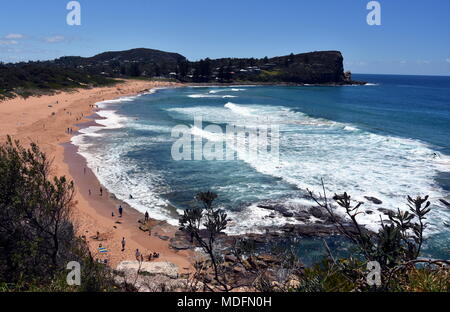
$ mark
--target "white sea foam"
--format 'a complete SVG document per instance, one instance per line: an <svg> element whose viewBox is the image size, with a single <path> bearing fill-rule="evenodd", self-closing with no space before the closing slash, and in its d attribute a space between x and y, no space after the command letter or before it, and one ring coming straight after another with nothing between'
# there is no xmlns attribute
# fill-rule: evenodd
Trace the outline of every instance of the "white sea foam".
<svg viewBox="0 0 450 312"><path fill-rule="evenodd" d="M194 127L191 128L191 134L197 136L204 138L212 142L223 142L225 138L225 135L222 133L215 133L207 131L204 130L194 126Z"/></svg>
<svg viewBox="0 0 450 312"><path fill-rule="evenodd" d="M215 93L211 93L211 90L210 93L206 94L193 94L187 95L187 97L192 98L235 98L238 96L228 95L220 96L222 95L216 95Z"/></svg>
<svg viewBox="0 0 450 312"><path fill-rule="evenodd" d="M192 95L188 95L188 97L193 98L219 98L220 96L212 94L190 94Z"/></svg>
<svg viewBox="0 0 450 312"><path fill-rule="evenodd" d="M358 129L358 128L351 126L344 126L344 130L349 131L357 131Z"/></svg>
<svg viewBox="0 0 450 312"><path fill-rule="evenodd" d="M269 154L261 155L242 153L240 158L261 173L277 177L304 190L308 188L316 192L321 191L321 177L325 182L329 194L348 192L357 201L363 201L362 211L371 212L360 217L361 223L373 229L379 228L380 222L378 208L395 209L406 209L406 195L417 196L429 195L434 207L429 218L430 225L429 232L438 231L443 220L450 220L450 214L437 199L445 197L445 193L434 180L439 172L450 172L449 157L445 155L437 158L433 156L435 152L430 146L415 140L376 134L363 131L352 125L311 118L304 114L291 111L287 108L274 106L246 105L229 103L224 108L214 107L205 107L175 108L171 110L183 115L189 120L201 115L205 121L216 123L254 123L263 119L255 116L270 115L270 123L279 125L281 133L281 158L278 164ZM207 139L217 139L217 134L206 133L196 129L196 133ZM371 196L382 200L383 205L375 205L364 197ZM231 231L239 231L239 225L235 226Z"/></svg>
<svg viewBox="0 0 450 312"><path fill-rule="evenodd" d="M266 228L270 227L273 228L281 227L287 223L292 224L300 224L302 223L294 218L286 218L269 210L257 207L257 204L252 204L242 211L240 212L227 212L231 220L228 227L227 232L229 234L233 234L237 235L245 233L251 233L264 234Z"/></svg>
<svg viewBox="0 0 450 312"><path fill-rule="evenodd" d="M248 107L240 106L230 102L229 102L225 104L225 107L238 114L240 114L246 116L252 116L255 111L255 110L252 109Z"/></svg>
<svg viewBox="0 0 450 312"><path fill-rule="evenodd" d="M115 110L102 110L97 112L97 116L98 115L103 118L101 119L97 119L96 122L97 123L103 126L107 129L117 129L123 127L126 122L128 118L118 115Z"/></svg>
<svg viewBox="0 0 450 312"><path fill-rule="evenodd" d="M95 173L101 184L106 186L109 191L115 194L117 198L129 204L136 209L143 213L147 210L151 217L171 222L176 225L175 220L169 215L166 209L168 202L160 198L157 194L166 190L167 186L165 186L158 172L149 172L139 170L139 166L124 156L132 150L139 147L138 142L133 142L121 143L114 146L111 152L98 150L93 154L91 146L83 144L78 145L80 154L86 158L88 165ZM130 193L134 199L129 198Z"/></svg>

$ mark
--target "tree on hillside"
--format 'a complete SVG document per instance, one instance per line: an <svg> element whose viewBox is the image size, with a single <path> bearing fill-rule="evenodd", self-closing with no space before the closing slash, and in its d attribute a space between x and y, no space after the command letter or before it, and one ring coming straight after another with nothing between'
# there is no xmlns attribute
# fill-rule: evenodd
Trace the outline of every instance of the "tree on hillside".
<svg viewBox="0 0 450 312"><path fill-rule="evenodd" d="M188 75L189 71L189 62L185 60L178 62L178 71L180 78L184 78Z"/></svg>
<svg viewBox="0 0 450 312"><path fill-rule="evenodd" d="M229 291L231 288L227 281L226 276L221 269L216 249L216 239L226 228L228 223L227 214L221 209L214 208L214 201L217 199L218 195L212 192L197 193L196 199L200 205L197 208L185 210L183 215L180 219L180 224L183 230L190 234L191 238L196 241L209 256L212 264L215 280L222 289L224 291Z"/></svg>
<svg viewBox="0 0 450 312"><path fill-rule="evenodd" d="M114 285L109 278L109 273L91 257L85 242L76 236L71 220L71 212L74 205L74 184L63 177L52 177L51 172L51 162L35 143L28 150L8 136L6 143L0 144L0 288L8 290L31 290L35 289L50 290L69 290L66 281L66 267L69 262L78 261L82 266L82 289L96 291L103 290Z"/></svg>
<svg viewBox="0 0 450 312"><path fill-rule="evenodd" d="M74 236L73 228L69 218L73 204L74 190L73 182L68 181L63 177L50 179L50 162L34 143L28 151L9 137L5 145L0 146L0 269L0 274L9 281L19 279L21 274L32 276L46 272L50 275L57 269L69 248Z"/></svg>

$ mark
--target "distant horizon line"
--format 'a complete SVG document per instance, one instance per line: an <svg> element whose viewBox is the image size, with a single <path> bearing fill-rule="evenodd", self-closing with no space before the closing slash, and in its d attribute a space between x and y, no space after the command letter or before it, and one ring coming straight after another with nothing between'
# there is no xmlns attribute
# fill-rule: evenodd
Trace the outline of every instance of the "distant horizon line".
<svg viewBox="0 0 450 312"><path fill-rule="evenodd" d="M449 77L450 79L450 75L434 74L395 74L390 73L390 74L385 73L379 74L381 73L360 73L352 72L352 75L373 75L392 76L416 76L421 77L419 76L428 77Z"/></svg>

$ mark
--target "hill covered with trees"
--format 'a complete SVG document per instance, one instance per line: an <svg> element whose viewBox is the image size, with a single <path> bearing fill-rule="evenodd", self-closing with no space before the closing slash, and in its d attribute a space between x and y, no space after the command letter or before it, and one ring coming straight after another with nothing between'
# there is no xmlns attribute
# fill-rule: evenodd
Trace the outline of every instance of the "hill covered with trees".
<svg viewBox="0 0 450 312"><path fill-rule="evenodd" d="M106 52L89 58L75 57L65 57L55 60L53 64L67 68L76 68L94 74L100 74L111 77L127 77L170 78L185 82L207 83L212 82L230 83L237 82L293 83L302 84L340 84L351 83L351 78L349 74L344 73L343 60L342 54L337 51L325 51L283 56L271 58L224 58L212 60L208 58L197 61L190 61L180 54L140 48L131 50L114 52Z"/></svg>
<svg viewBox="0 0 450 312"><path fill-rule="evenodd" d="M9 97L17 95L26 96L36 93L71 88L98 86L114 83L110 78L170 79L182 82L193 83L263 83L286 84L327 84L338 85L359 83L352 80L350 72L344 72L343 57L339 51L326 51L297 54L268 58L224 58L212 60L208 58L197 61L190 61L181 54L141 48L124 51L106 52L91 57L67 56L51 61L4 64L0 63L0 97Z"/></svg>
<svg viewBox="0 0 450 312"><path fill-rule="evenodd" d="M34 94L52 92L56 90L60 90L74 88L83 88L107 85L115 83L115 81L98 74L93 74L74 68L64 68L57 66L51 66L49 62L27 62L29 63L6 64L0 64L0 99L19 95L25 97Z"/></svg>

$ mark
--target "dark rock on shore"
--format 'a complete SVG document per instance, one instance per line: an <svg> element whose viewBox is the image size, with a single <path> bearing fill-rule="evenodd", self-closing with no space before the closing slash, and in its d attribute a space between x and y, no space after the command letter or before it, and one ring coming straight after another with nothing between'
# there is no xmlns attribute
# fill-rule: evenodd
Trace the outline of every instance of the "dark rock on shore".
<svg viewBox="0 0 450 312"><path fill-rule="evenodd" d="M392 213L391 210L384 208L378 208L378 212L379 211L384 214L387 215L391 214Z"/></svg>
<svg viewBox="0 0 450 312"><path fill-rule="evenodd" d="M170 239L170 245L169 243L170 248L177 250L183 250L192 249L196 246L190 242L186 233L182 231L177 231L174 237Z"/></svg>
<svg viewBox="0 0 450 312"><path fill-rule="evenodd" d="M274 217L274 214L279 213L284 217L289 218L294 218L298 221L308 224L325 225L329 225L333 223L331 217L326 209L317 205L313 206L307 206L293 203L285 204L276 203L276 202L267 201L257 206L260 208L274 211L275 213L268 217ZM318 219L312 222L311 217ZM339 218L338 216L335 217Z"/></svg>
<svg viewBox="0 0 450 312"><path fill-rule="evenodd" d="M177 239L171 239L170 242L170 246L172 249L179 250L185 250L194 248L195 247L191 244L189 242Z"/></svg>
<svg viewBox="0 0 450 312"><path fill-rule="evenodd" d="M289 224L282 227L282 229L285 233L290 234L307 237L322 237L336 235L340 233L334 225L318 224ZM350 230L353 231L353 228L348 225L345 226Z"/></svg>
<svg viewBox="0 0 450 312"><path fill-rule="evenodd" d="M170 238L170 237L162 235L159 235L158 238L164 241L168 241Z"/></svg>
<svg viewBox="0 0 450 312"><path fill-rule="evenodd" d="M380 200L374 197L371 197L365 196L366 199L377 205L381 205L383 202Z"/></svg>
<svg viewBox="0 0 450 312"><path fill-rule="evenodd" d="M259 208L276 211L283 215L285 217L292 217L295 215L285 207L280 205L276 205L272 206L268 205L258 205Z"/></svg>
<svg viewBox="0 0 450 312"><path fill-rule="evenodd" d="M450 202L449 202L444 199L440 199L441 202L445 205L450 208Z"/></svg>
<svg viewBox="0 0 450 312"><path fill-rule="evenodd" d="M322 207L312 207L310 208L309 209L309 213L316 218L321 219L327 219L329 215L328 214Z"/></svg>

